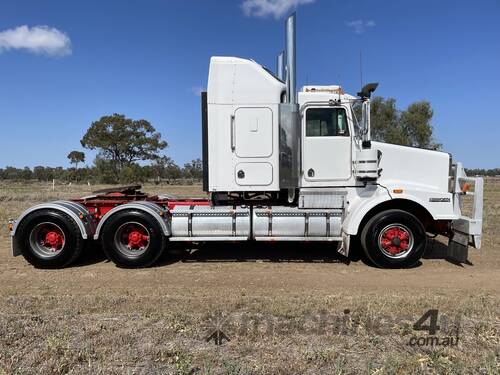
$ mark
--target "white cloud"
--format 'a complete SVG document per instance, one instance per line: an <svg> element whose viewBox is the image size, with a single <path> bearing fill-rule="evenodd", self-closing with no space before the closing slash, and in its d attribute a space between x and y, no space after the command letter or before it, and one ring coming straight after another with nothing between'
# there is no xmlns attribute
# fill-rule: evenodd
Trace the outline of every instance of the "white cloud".
<svg viewBox="0 0 500 375"><path fill-rule="evenodd" d="M201 93L207 90L203 87L199 86L194 86L196 87L192 87L189 91L191 91L194 95L199 96L201 96Z"/></svg>
<svg viewBox="0 0 500 375"><path fill-rule="evenodd" d="M244 0L241 6L245 15L249 16L264 17L271 15L276 19L282 18L282 16L298 6L313 3L316 1L314 0Z"/></svg>
<svg viewBox="0 0 500 375"><path fill-rule="evenodd" d="M0 31L0 52L12 50L23 50L38 54L43 54L51 56L62 56L71 54L71 42L67 34L57 29L46 26L38 26L30 27L25 25L10 29Z"/></svg>
<svg viewBox="0 0 500 375"><path fill-rule="evenodd" d="M347 26L353 29L353 30L356 34L360 34L364 33L367 29L375 26L376 25L374 21L372 20L364 20L358 19L360 20L354 20L346 23Z"/></svg>

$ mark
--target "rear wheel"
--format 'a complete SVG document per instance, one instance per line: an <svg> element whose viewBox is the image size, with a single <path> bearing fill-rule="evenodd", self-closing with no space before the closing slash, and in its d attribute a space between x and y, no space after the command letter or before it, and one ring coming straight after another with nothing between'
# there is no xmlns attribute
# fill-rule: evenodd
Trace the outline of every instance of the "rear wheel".
<svg viewBox="0 0 500 375"><path fill-rule="evenodd" d="M393 209L381 212L372 217L366 224L361 233L361 243L364 251L368 258L376 265L383 268L405 268L410 267L417 263L424 253L426 248L426 242L427 238L425 229L419 220L413 215L405 211Z"/></svg>
<svg viewBox="0 0 500 375"><path fill-rule="evenodd" d="M147 267L151 265L159 258L162 253L166 243L166 239L158 222L150 215L141 211L131 210L119 212L110 217L102 228L102 240L103 249L108 258L121 267L132 268Z"/></svg>
<svg viewBox="0 0 500 375"><path fill-rule="evenodd" d="M77 224L66 214L56 210L39 210L30 214L21 221L17 230L15 240L22 254L29 263L39 268L61 268L69 265L78 257L84 246L84 242Z"/></svg>

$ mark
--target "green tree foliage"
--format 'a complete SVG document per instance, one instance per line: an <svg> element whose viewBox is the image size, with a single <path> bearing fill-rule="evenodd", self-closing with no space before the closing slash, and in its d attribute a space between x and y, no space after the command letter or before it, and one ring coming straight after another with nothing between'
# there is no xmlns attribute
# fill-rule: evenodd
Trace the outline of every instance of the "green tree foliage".
<svg viewBox="0 0 500 375"><path fill-rule="evenodd" d="M173 162L166 166L165 173L166 171L166 178L170 181L180 179L182 176L182 170L178 165Z"/></svg>
<svg viewBox="0 0 500 375"><path fill-rule="evenodd" d="M399 132L398 119L398 112L395 99L389 98L388 100L381 97L374 97L371 102L371 136L373 140L392 143L402 144L402 136Z"/></svg>
<svg viewBox="0 0 500 375"><path fill-rule="evenodd" d="M197 179L201 179L203 176L203 172L202 163L201 159L197 158L199 159L195 159L190 162L185 164L183 169L183 173L185 178Z"/></svg>
<svg viewBox="0 0 500 375"><path fill-rule="evenodd" d="M156 176L157 180L166 179L169 181L178 179L182 177L182 170L171 158L166 156L161 157L156 159L152 165L151 164L152 173Z"/></svg>
<svg viewBox="0 0 500 375"><path fill-rule="evenodd" d="M36 179L40 181L49 181L56 177L65 180L69 176L71 171L68 169L65 170L61 167L54 168L48 167L37 166L32 169L28 167L18 168L8 166L4 169L0 169L0 180L4 180L25 181L29 180Z"/></svg>
<svg viewBox="0 0 500 375"><path fill-rule="evenodd" d="M110 184L117 183L119 179L118 169L116 165L115 161L106 159L98 155L94 161L94 174L97 181L101 183Z"/></svg>
<svg viewBox="0 0 500 375"><path fill-rule="evenodd" d="M85 160L85 156L84 152L78 151L71 151L67 156L67 157L70 161L71 164L75 164L75 169L78 169L78 165L79 163L83 163Z"/></svg>
<svg viewBox="0 0 500 375"><path fill-rule="evenodd" d="M431 122L433 115L433 111L429 102L425 101L421 101L410 104L407 109L403 110L396 109L396 100L392 98L385 99L381 97L374 97L371 102L371 132L373 140L407 146L431 149L441 149L441 144L435 142L433 135L433 129Z"/></svg>
<svg viewBox="0 0 500 375"><path fill-rule="evenodd" d="M33 174L32 170L28 167L24 167L21 171L20 173L20 177L21 179L27 181L25 180L30 180L33 178Z"/></svg>
<svg viewBox="0 0 500 375"><path fill-rule="evenodd" d="M433 116L433 111L429 102L425 101L419 101L409 105L407 109L400 114L400 125L407 137L410 146L431 149L441 149L442 145L435 142L433 136L433 128L431 124L431 120Z"/></svg>
<svg viewBox="0 0 500 375"><path fill-rule="evenodd" d="M120 114L114 114L110 116L103 116L97 121L93 122L81 141L82 147L93 150L98 150L98 161L101 168L104 164L100 161L109 161L106 166L112 169L113 175L115 181L119 180L124 167L130 167L135 161L149 161L157 159L161 150L167 148L167 143L161 139L161 135L147 120L132 120Z"/></svg>
<svg viewBox="0 0 500 375"><path fill-rule="evenodd" d="M141 166L136 163L130 163L122 168L119 179L121 183L135 183L147 181L148 177L146 172L147 168Z"/></svg>
<svg viewBox="0 0 500 375"><path fill-rule="evenodd" d="M33 170L34 178L38 180L39 181L48 181L53 178L52 174L50 172L47 167L41 166L35 166Z"/></svg>

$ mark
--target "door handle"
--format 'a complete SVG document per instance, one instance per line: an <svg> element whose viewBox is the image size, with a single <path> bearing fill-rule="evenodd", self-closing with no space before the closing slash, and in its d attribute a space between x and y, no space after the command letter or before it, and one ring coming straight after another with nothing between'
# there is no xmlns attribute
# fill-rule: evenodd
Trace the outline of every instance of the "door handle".
<svg viewBox="0 0 500 375"><path fill-rule="evenodd" d="M234 153L235 149L235 133L234 124L235 116L236 115L232 114L230 116L230 141L231 149Z"/></svg>

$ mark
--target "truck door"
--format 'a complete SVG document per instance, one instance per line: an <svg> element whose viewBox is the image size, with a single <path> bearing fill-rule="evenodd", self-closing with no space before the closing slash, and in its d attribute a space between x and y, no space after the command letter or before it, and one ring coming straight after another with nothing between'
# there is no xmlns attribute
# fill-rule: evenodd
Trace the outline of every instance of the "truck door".
<svg viewBox="0 0 500 375"><path fill-rule="evenodd" d="M346 111L344 107L310 107L306 109L303 122L303 156L302 161L304 177L307 181L333 181L346 180L350 178L352 173L351 158L351 138L348 125Z"/></svg>

